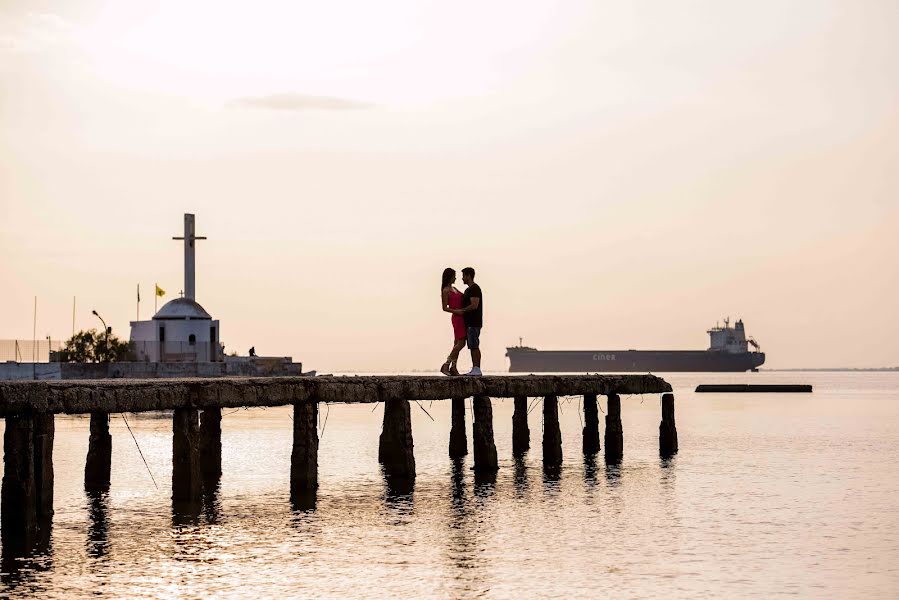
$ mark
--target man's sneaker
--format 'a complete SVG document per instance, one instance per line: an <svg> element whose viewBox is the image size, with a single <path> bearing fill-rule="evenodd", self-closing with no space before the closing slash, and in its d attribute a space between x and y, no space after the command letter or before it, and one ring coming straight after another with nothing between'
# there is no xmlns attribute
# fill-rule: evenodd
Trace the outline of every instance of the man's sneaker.
<svg viewBox="0 0 899 600"><path fill-rule="evenodd" d="M481 369L477 367L473 367L470 372L466 373L466 376L482 376L482 374Z"/></svg>

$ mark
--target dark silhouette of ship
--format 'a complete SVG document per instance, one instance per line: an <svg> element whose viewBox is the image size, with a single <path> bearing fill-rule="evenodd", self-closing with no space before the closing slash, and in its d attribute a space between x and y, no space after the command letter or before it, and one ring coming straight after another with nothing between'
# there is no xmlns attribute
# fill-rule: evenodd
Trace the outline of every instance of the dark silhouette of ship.
<svg viewBox="0 0 899 600"><path fill-rule="evenodd" d="M752 337L746 338L743 321L739 320L731 328L729 319L725 319L723 327L716 326L708 331L710 338L710 347L706 350L661 351L645 350L548 351L543 351L521 345L507 348L507 355L510 360L510 372L609 372L617 373L634 372L742 372L755 370L765 362L765 355Z"/></svg>

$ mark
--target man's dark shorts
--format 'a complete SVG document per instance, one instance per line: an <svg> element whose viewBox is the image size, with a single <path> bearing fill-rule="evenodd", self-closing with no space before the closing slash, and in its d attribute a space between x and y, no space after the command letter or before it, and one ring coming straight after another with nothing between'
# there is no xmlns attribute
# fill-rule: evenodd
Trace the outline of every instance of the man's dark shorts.
<svg viewBox="0 0 899 600"><path fill-rule="evenodd" d="M479 349L479 340L481 328L479 327L467 327L467 345L470 350L475 350Z"/></svg>

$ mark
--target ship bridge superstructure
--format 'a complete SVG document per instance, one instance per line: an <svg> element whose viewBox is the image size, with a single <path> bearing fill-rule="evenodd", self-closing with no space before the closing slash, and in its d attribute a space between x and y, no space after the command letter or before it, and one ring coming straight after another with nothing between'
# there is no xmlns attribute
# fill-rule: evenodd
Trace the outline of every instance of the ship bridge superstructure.
<svg viewBox="0 0 899 600"><path fill-rule="evenodd" d="M733 354L741 354L749 352L749 345L752 345L757 351L760 346L752 339L746 337L744 324L741 320L737 320L733 327L730 326L730 319L725 317L723 328L718 325L706 332L710 335L710 346L708 350Z"/></svg>

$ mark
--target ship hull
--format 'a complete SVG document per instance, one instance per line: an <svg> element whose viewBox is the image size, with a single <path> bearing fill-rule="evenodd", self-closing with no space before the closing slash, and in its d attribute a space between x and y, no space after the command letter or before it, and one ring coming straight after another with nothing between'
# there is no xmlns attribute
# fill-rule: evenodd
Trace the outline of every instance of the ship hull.
<svg viewBox="0 0 899 600"><path fill-rule="evenodd" d="M618 351L541 351L528 348L507 348L507 355L510 360L510 372L526 372L530 373L545 372L610 372L615 373L638 372L745 372L759 367L764 363L765 355L759 352L732 353L713 351L640 351L636 350Z"/></svg>

